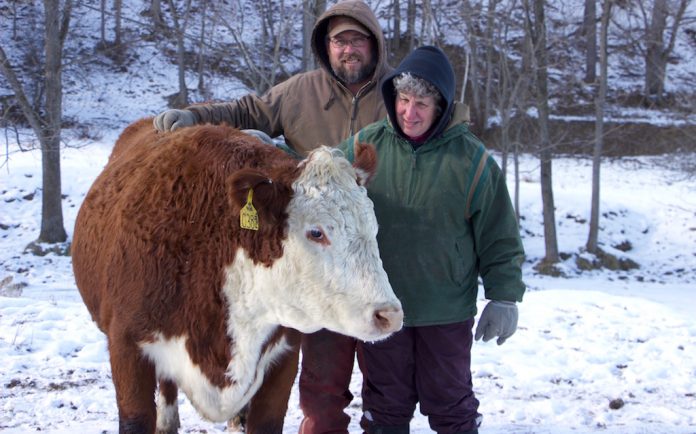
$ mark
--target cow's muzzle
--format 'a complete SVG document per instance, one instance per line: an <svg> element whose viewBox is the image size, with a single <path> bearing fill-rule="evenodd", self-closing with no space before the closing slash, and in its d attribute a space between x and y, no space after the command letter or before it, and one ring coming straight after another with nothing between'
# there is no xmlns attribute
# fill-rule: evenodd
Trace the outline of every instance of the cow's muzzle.
<svg viewBox="0 0 696 434"><path fill-rule="evenodd" d="M390 305L375 310L373 316L373 322L376 328L383 333L388 334L395 332L401 329L403 322L403 310L398 306Z"/></svg>

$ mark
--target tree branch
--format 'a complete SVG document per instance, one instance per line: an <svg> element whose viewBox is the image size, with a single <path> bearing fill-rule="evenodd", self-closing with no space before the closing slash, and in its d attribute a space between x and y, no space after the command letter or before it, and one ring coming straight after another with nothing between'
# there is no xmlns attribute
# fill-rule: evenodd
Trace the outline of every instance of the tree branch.
<svg viewBox="0 0 696 434"><path fill-rule="evenodd" d="M0 44L0 71L6 78L11 87L22 110L30 125L39 138L43 127L43 121L32 107L27 98L21 83L19 81L8 59L2 46Z"/></svg>

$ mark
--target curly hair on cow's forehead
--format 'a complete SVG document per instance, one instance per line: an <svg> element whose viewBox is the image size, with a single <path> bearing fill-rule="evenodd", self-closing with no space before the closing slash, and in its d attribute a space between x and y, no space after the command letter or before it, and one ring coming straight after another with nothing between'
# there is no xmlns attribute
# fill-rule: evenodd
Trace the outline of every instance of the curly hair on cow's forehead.
<svg viewBox="0 0 696 434"><path fill-rule="evenodd" d="M425 79L418 77L409 72L405 72L393 77L392 82L396 93L402 92L420 97L425 97L432 96L437 106L441 100L442 99L442 95L434 85Z"/></svg>

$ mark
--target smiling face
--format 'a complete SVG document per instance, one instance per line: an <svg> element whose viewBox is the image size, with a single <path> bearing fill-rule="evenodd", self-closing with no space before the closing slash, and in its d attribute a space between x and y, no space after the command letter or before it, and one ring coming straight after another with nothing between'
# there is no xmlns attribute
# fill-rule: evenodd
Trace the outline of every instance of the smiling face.
<svg viewBox="0 0 696 434"><path fill-rule="evenodd" d="M416 138L424 135L434 123L437 112L437 104L433 96L419 96L406 92L397 92L395 108L397 122L403 133L411 138Z"/></svg>
<svg viewBox="0 0 696 434"><path fill-rule="evenodd" d="M355 93L361 87L368 82L374 72L376 64L376 59L373 53L373 47L374 43L373 39L353 30L347 30L327 40L327 50L331 67L338 78Z"/></svg>

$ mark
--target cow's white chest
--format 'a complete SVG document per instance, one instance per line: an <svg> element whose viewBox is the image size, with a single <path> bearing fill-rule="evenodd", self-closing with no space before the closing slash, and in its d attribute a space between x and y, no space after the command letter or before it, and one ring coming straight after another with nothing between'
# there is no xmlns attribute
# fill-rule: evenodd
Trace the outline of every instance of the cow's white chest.
<svg viewBox="0 0 696 434"><path fill-rule="evenodd" d="M270 347L261 355L262 345L265 339L257 335L258 343L246 348L235 347L232 360L227 368L227 375L232 380L230 386L220 387L213 385L198 365L194 364L185 347L186 337L182 336L166 339L160 335L155 337L154 341L141 344L142 351L155 365L158 378L173 380L186 395L199 412L208 419L218 422L226 421L237 414L251 398L262 384L265 371L274 360L289 348L284 338ZM247 342L254 341L250 338Z"/></svg>

